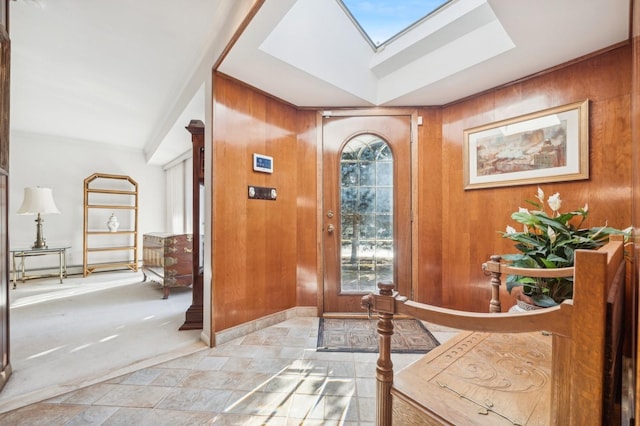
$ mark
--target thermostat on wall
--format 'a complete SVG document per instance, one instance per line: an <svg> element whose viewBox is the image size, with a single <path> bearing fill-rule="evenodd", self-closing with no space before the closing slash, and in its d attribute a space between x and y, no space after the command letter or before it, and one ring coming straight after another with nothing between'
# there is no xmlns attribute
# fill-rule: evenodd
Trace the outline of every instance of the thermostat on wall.
<svg viewBox="0 0 640 426"><path fill-rule="evenodd" d="M253 156L253 170L255 171L269 173L273 173L273 158L265 155L254 153Z"/></svg>

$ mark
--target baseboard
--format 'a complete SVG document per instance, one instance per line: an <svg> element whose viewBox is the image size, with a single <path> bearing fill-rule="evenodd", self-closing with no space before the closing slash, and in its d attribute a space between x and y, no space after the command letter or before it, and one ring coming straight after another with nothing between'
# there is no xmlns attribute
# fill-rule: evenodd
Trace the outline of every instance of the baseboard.
<svg viewBox="0 0 640 426"><path fill-rule="evenodd" d="M251 333L268 327L285 321L292 318L303 317L317 317L317 307L296 307L282 311L236 326L215 333L213 346L221 345L237 338L243 337Z"/></svg>

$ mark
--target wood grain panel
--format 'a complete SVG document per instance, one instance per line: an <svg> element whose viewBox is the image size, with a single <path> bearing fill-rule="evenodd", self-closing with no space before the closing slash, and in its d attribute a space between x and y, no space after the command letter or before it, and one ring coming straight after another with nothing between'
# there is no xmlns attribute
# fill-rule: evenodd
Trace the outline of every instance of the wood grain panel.
<svg viewBox="0 0 640 426"><path fill-rule="evenodd" d="M530 185L463 191L462 170L463 133L465 129L585 99L590 99L590 180L554 183L542 185L547 195L559 191L568 209L590 203L590 227L602 224L623 228L631 224L632 167L631 122L631 46L624 46L602 54L538 76L441 107L425 107L418 109L424 123L419 128L418 193L418 282L413 284L415 299L422 302L471 311L486 311L491 292L480 266L490 255L514 252L512 244L498 233L513 224L509 215L535 194L537 185ZM216 186L214 193L214 295L215 329L219 330L293 306L312 306L318 304L319 266L317 179L318 167L315 111L299 110L218 74L215 85L213 171ZM248 184L278 187L277 202L257 202L246 198ZM254 151L274 156L276 171L273 175L257 174L251 170L251 155ZM500 298L505 309L514 302L504 291Z"/></svg>
<svg viewBox="0 0 640 426"><path fill-rule="evenodd" d="M215 332L293 307L296 303L297 167L297 110L222 76L216 74L213 137L213 174L216 187L213 200L214 216L212 243L214 278L212 285L214 297L213 315ZM278 191L277 201L248 200L248 185L274 187ZM252 171L252 153L264 154L274 158L274 174L268 174Z"/></svg>
<svg viewBox="0 0 640 426"><path fill-rule="evenodd" d="M442 114L440 108L425 108L418 111L418 115L423 117L423 125L418 127L418 186L417 190L418 220L417 232L418 236L418 279L419 285L414 286L414 299L421 302L429 301L433 304L440 305L442 301L442 266L443 262L442 253L442 200L443 192L447 190L449 182L443 181L443 171L442 124Z"/></svg>
<svg viewBox="0 0 640 426"><path fill-rule="evenodd" d="M318 169L316 111L298 111L298 117L297 176L297 250L296 255L297 279L296 292L297 306L318 306L319 275L318 264L318 230L317 175Z"/></svg>
<svg viewBox="0 0 640 426"><path fill-rule="evenodd" d="M632 0L632 60L631 117L632 141L633 187L632 204L634 233L636 244L638 240L638 228L640 224L640 104L640 0ZM636 346L638 338L638 325L640 312L637 308L638 288L640 281L640 248L637 244L634 253L633 271L632 273L633 279L630 293L627 298L635 309L626 311L632 313L631 315L625 314L626 323L631 324L625 337L627 344L625 348L625 354L634 360L632 376L635 380L635 409L633 413L629 413L630 417L640 418L640 406L637 402L637 398L640 393L640 380L637 362L640 357L640 346Z"/></svg>
<svg viewBox="0 0 640 426"><path fill-rule="evenodd" d="M542 186L548 195L558 191L568 208L581 207L588 201L591 215L587 225L596 226L607 221L610 226L625 228L631 223L630 199L631 193L631 148L629 102L631 66L629 45L617 49L541 76L499 89L444 107L442 113L442 144L443 184L442 209L442 305L453 308L486 312L490 291L480 265L489 255L514 252L512 245L497 234L509 224L513 225L510 214L535 195L537 185L464 191L462 187L462 146L464 129L536 111L585 99L591 99L590 144L591 178L584 181L546 184ZM503 305L509 306L514 303L509 296L503 294ZM420 222L430 219L420 216ZM425 300L437 304L437 300Z"/></svg>

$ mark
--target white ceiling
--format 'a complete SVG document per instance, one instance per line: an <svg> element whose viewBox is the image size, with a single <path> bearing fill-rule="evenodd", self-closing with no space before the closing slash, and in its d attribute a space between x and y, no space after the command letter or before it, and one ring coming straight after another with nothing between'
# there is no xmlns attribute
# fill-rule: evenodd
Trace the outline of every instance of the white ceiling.
<svg viewBox="0 0 640 426"><path fill-rule="evenodd" d="M267 0L219 67L222 72L301 107L348 107L441 105L548 68L629 39L630 0L456 0L376 52L336 0ZM190 149L190 135L184 129L191 119L204 120L205 101L204 82L253 0L17 0L10 3L10 32L12 43L11 131L53 135L81 141L109 143L143 149L150 164L165 164Z"/></svg>

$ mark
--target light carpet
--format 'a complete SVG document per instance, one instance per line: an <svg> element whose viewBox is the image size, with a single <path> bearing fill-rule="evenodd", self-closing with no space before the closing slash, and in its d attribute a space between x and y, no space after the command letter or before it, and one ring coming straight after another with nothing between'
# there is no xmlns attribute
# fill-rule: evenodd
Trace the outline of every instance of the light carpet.
<svg viewBox="0 0 640 426"><path fill-rule="evenodd" d="M143 282L142 274L129 271L116 272L92 274L88 279L69 277L61 284L55 279L40 279L18 284L18 289L10 289L10 357L13 373L0 395L0 412L57 395L131 371L201 350L207 347L200 339L200 330L178 331L184 322L185 312L192 302L191 288L172 288L168 299L163 300L161 286L153 282Z"/></svg>

